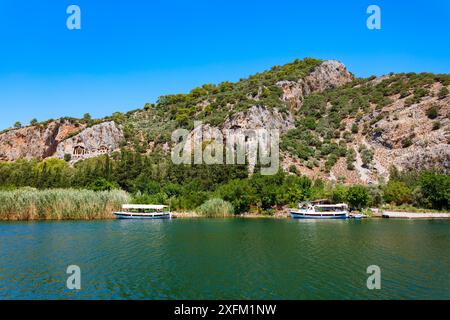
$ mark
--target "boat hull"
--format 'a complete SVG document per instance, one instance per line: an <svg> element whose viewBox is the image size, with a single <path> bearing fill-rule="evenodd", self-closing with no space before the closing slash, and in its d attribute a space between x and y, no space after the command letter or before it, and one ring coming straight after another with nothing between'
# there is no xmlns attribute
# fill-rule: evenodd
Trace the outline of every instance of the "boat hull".
<svg viewBox="0 0 450 320"><path fill-rule="evenodd" d="M346 219L348 218L348 214L346 212L329 214L331 213L305 213L293 211L290 212L292 218L295 219Z"/></svg>
<svg viewBox="0 0 450 320"><path fill-rule="evenodd" d="M169 213L165 214L145 214L135 213L129 214L131 213L125 213L117 212L113 214L115 215L117 219L171 219L172 217L173 216Z"/></svg>

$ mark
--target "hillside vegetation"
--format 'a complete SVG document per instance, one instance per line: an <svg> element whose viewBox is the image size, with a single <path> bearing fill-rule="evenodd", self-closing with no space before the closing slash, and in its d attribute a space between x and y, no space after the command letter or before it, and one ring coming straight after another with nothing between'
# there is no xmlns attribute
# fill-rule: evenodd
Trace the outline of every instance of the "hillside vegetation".
<svg viewBox="0 0 450 320"><path fill-rule="evenodd" d="M0 163L0 188L12 193L17 188L30 187L42 190L57 188L87 189L97 192L120 189L132 194L134 202L170 204L176 210L195 210L206 216L218 216L248 212L271 214L283 206L295 206L297 202L326 197L338 202L345 201L359 209L369 206L411 206L448 211L450 196L449 160L450 122L450 74L413 73L393 74L362 79L355 78L339 63L307 58L270 69L234 83L206 84L187 93L162 96L156 102L126 113L116 113L104 119L92 119L88 114L82 119L64 119L41 123L34 122L28 128L12 129L0 135L0 157L2 150L1 137L22 136L37 127L41 128L38 135L49 126L56 127L62 140L78 137L79 132L107 121L113 121L124 134L119 149L98 157L75 161L70 158L21 159ZM274 176L261 176L256 168L250 176L247 165L175 165L170 161L171 133L177 128L193 129L195 119L219 129L237 127L246 128L268 124L282 131L281 147L282 151L281 170ZM13 154L14 148L6 140L4 149Z"/></svg>

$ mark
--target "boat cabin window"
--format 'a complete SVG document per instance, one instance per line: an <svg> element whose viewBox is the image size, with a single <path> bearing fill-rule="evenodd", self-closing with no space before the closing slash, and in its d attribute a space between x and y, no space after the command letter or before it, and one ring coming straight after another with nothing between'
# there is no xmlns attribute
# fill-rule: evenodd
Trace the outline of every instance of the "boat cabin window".
<svg viewBox="0 0 450 320"><path fill-rule="evenodd" d="M344 207L340 206L332 206L328 207L316 206L315 209L316 212L332 212L343 211L344 209Z"/></svg>
<svg viewBox="0 0 450 320"><path fill-rule="evenodd" d="M135 213L147 213L160 212L163 210L159 209L146 209L130 208L132 209L128 208L123 210L126 212Z"/></svg>

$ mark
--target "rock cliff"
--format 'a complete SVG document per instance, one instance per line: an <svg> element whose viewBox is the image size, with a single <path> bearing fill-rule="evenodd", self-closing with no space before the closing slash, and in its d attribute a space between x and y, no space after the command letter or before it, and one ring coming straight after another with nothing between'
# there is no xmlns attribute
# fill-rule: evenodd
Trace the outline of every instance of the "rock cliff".
<svg viewBox="0 0 450 320"><path fill-rule="evenodd" d="M83 128L82 124L66 120L59 121L52 121L44 125L38 125L30 126L18 129L9 130L1 134L0 135L0 160L5 161L14 161L22 158L25 159L43 159L52 156L55 152L58 144L67 137Z"/></svg>
<svg viewBox="0 0 450 320"><path fill-rule="evenodd" d="M85 129L75 136L65 140L58 144L55 156L62 159L68 154L72 161L94 157L104 154L108 154L118 149L123 138L122 130L112 121L101 123Z"/></svg>

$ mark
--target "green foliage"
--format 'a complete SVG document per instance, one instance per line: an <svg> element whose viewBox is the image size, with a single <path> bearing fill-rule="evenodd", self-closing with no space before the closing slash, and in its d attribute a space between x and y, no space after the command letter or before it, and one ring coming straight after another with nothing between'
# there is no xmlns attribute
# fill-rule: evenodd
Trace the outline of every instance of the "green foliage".
<svg viewBox="0 0 450 320"><path fill-rule="evenodd" d="M441 123L438 121L434 121L432 127L433 132L435 130L439 130L441 127Z"/></svg>
<svg viewBox="0 0 450 320"><path fill-rule="evenodd" d="M448 94L449 96L449 91L447 87L442 87L439 92L438 95L439 99L444 99Z"/></svg>
<svg viewBox="0 0 450 320"><path fill-rule="evenodd" d="M116 189L120 189L119 185L115 182L113 182L109 181L104 178L97 178L96 180L89 184L88 189L95 191L108 191Z"/></svg>
<svg viewBox="0 0 450 320"><path fill-rule="evenodd" d="M355 168L354 163L356 160L356 154L354 150L352 149L348 149L347 151L346 162L348 171L349 170L354 170Z"/></svg>
<svg viewBox="0 0 450 320"><path fill-rule="evenodd" d="M30 125L34 126L35 125L39 122L38 121L36 118L32 118L34 119L30 120Z"/></svg>
<svg viewBox="0 0 450 320"><path fill-rule="evenodd" d="M203 216L212 218L225 217L232 215L234 213L234 209L232 205L228 202L218 198L213 198L208 200L196 209L196 212Z"/></svg>
<svg viewBox="0 0 450 320"><path fill-rule="evenodd" d="M341 184L337 184L333 190L332 188L331 195L331 201L333 201L335 203L343 203L347 202L348 192L348 187L345 186Z"/></svg>
<svg viewBox="0 0 450 320"><path fill-rule="evenodd" d="M254 203L253 192L251 188L248 180L233 180L223 185L219 186L216 192L217 196L231 203L234 209L234 212L237 214L249 211L251 203Z"/></svg>
<svg viewBox="0 0 450 320"><path fill-rule="evenodd" d="M420 176L419 182L420 188L422 195L422 203L427 207L438 209L448 209L450 200L450 175L446 174L442 174L434 171L424 171Z"/></svg>
<svg viewBox="0 0 450 320"><path fill-rule="evenodd" d="M154 110L154 112L162 111L172 113L172 119L175 119L179 125L187 126L189 121L196 120L202 120L213 125L220 125L229 116L237 112L244 111L254 105L262 105L271 108L277 108L280 110L287 110L286 104L281 100L282 92L281 88L275 84L282 80L291 80L295 81L306 76L312 72L321 62L320 60L306 58L302 61L298 60L279 67L274 67L270 70L253 75L246 79L242 79L236 83L224 82L218 85L208 84L201 87L195 88L188 94L180 94L160 96L154 108L147 107L146 110ZM208 107L201 107L206 103Z"/></svg>
<svg viewBox="0 0 450 320"><path fill-rule="evenodd" d="M347 200L349 204L350 205L355 208L359 209L367 207L369 203L370 199L368 191L366 187L362 186L350 186L347 192Z"/></svg>
<svg viewBox="0 0 450 320"><path fill-rule="evenodd" d="M89 113L85 113L83 116L83 121L88 122L90 122L92 119L91 115Z"/></svg>
<svg viewBox="0 0 450 320"><path fill-rule="evenodd" d="M14 128L16 128L17 129L22 127L22 126L21 122L17 121L14 123Z"/></svg>
<svg viewBox="0 0 450 320"><path fill-rule="evenodd" d="M403 139L402 139L401 143L403 148L407 148L413 144L412 138L413 137L409 136L407 137Z"/></svg>
<svg viewBox="0 0 450 320"><path fill-rule="evenodd" d="M430 108L426 110L426 114L429 119L433 119L437 118L439 114L439 110L438 110L437 106L434 106L430 107Z"/></svg>
<svg viewBox="0 0 450 320"><path fill-rule="evenodd" d="M402 181L391 180L383 187L383 198L386 203L390 203L398 205L409 203L413 202L412 190Z"/></svg>
<svg viewBox="0 0 450 320"><path fill-rule="evenodd" d="M417 207L427 208L439 210L448 210L450 197L450 175L436 169L432 170L399 172L396 168L392 168L390 172L391 180L384 188L386 202L391 202L398 205L411 204Z"/></svg>
<svg viewBox="0 0 450 320"><path fill-rule="evenodd" d="M129 196L126 192L119 190L101 192L97 192L88 190L58 189L48 190L38 190L30 188L26 188L12 191L0 191L0 220L31 220L44 219L48 220L71 219L104 219L113 217L113 212L119 210L122 204L129 202Z"/></svg>
<svg viewBox="0 0 450 320"><path fill-rule="evenodd" d="M360 145L359 150L360 156L361 154L361 158L363 165L363 167L367 168L371 168L370 167L373 160L374 152L365 145Z"/></svg>

